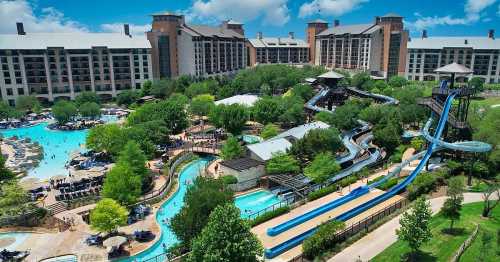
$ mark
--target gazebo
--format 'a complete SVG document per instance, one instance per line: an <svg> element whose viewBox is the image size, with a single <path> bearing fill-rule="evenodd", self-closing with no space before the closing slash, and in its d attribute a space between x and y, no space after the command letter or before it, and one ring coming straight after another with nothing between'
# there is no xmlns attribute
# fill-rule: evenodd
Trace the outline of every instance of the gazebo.
<svg viewBox="0 0 500 262"><path fill-rule="evenodd" d="M454 85L456 75L467 75L472 73L474 72L470 69L460 64L453 62L455 63L449 64L447 65L436 69L435 72L441 74L441 73L446 74L450 74L451 76L450 89L452 89Z"/></svg>
<svg viewBox="0 0 500 262"><path fill-rule="evenodd" d="M344 76L334 71L330 71L318 76L318 79L323 79L323 81L328 87L333 88L337 86L338 81L339 81L344 78Z"/></svg>

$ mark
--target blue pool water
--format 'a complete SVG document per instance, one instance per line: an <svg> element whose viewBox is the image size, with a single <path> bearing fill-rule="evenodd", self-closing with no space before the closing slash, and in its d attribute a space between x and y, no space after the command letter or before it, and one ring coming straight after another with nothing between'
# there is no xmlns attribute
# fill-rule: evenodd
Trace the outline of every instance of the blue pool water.
<svg viewBox="0 0 500 262"><path fill-rule="evenodd" d="M179 188L177 192L161 206L160 210L157 211L156 219L161 229L162 234L160 240L156 242L153 246L134 256L119 261L122 262L137 262L146 260L164 253L163 242L167 248L172 246L178 241L174 234L166 223L162 221L169 220L179 212L184 203L183 200L187 190L186 181L190 182L194 180L201 170L209 163L210 159L208 158L201 158L192 162L182 169L179 175ZM261 210L281 200L269 191L261 190L255 192L235 198L235 205L242 210L250 210L253 212ZM242 217L245 218L244 211L242 211Z"/></svg>
<svg viewBox="0 0 500 262"><path fill-rule="evenodd" d="M246 218L250 215L258 211L260 211L277 203L281 200L274 194L269 191L265 190L260 190L255 192L243 195L235 198L235 205L240 209L242 218Z"/></svg>
<svg viewBox="0 0 500 262"><path fill-rule="evenodd" d="M259 142L263 141L263 139L261 137L253 135L251 135L245 134L247 135L242 135L242 139L245 143L250 144L258 143Z"/></svg>
<svg viewBox="0 0 500 262"><path fill-rule="evenodd" d="M157 212L156 219L161 229L161 239L148 249L136 255L123 260L121 261L142 261L159 255L165 253L165 251L162 244L164 243L166 247L170 247L178 241L174 234L166 223L163 223L164 220L170 220L173 216L179 212L184 203L183 200L187 190L186 182L190 183L195 179L201 169L203 169L208 163L211 160L207 158L201 158L192 162L182 169L179 175L179 187L176 193L165 202Z"/></svg>
<svg viewBox="0 0 500 262"><path fill-rule="evenodd" d="M37 178L41 180L45 180L53 176L60 175L66 175L69 173L64 166L69 159L72 152L81 152L84 148L85 139L88 132L88 130L65 131L51 130L47 128L48 123L44 122L33 126L11 129L1 130L0 133L5 137L17 136L20 138L31 138L32 141L36 141L42 146L45 155L43 159L37 167L29 171L27 177L32 178ZM111 122L116 121L116 116L103 116L102 119L107 122ZM50 157L54 154L54 158Z"/></svg>
<svg viewBox="0 0 500 262"><path fill-rule="evenodd" d="M17 247L25 241L31 233L17 232L8 232L6 233L0 233L0 239L9 238L14 238L15 240L12 244L5 246L1 247L0 250L6 249L9 250L17 250Z"/></svg>

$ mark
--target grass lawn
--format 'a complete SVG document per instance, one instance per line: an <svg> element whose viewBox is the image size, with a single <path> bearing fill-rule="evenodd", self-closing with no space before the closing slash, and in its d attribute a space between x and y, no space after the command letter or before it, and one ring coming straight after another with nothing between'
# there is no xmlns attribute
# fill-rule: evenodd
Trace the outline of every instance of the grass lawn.
<svg viewBox="0 0 500 262"><path fill-rule="evenodd" d="M459 247L468 237L473 231L475 227L475 223L480 224L481 230L488 230L494 234L490 250L486 261L500 261L500 255L498 252L500 248L497 243L498 239L497 230L500 230L500 205L493 211L491 218L487 219L481 218L483 203L479 202L464 205L461 213L462 215L460 221L455 222L454 228L463 228L463 233L452 235L443 233L442 230L449 227L450 221L438 214L431 219L431 225L433 237L429 242L422 246L422 253L418 261L448 261ZM386 262L389 261L402 261L402 257L410 251L406 243L401 241L397 241L373 259L372 261ZM481 243L481 233L479 233L472 246L465 252L460 261L478 261Z"/></svg>
<svg viewBox="0 0 500 262"><path fill-rule="evenodd" d="M476 105L480 107L489 106L500 104L500 97L490 97L485 99L477 98L473 100L471 100L471 105Z"/></svg>

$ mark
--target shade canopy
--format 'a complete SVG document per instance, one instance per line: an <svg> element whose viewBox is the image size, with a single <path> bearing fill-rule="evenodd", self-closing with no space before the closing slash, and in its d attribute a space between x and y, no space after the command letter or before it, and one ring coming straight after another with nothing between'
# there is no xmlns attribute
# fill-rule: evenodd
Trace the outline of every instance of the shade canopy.
<svg viewBox="0 0 500 262"><path fill-rule="evenodd" d="M327 72L319 76L318 77L318 78L333 79L341 79L345 77L343 75L338 73L334 71L330 71L328 72Z"/></svg>
<svg viewBox="0 0 500 262"><path fill-rule="evenodd" d="M441 67L435 70L435 72L439 73L458 74L469 74L474 72L470 69L460 64L458 64L454 62L454 63Z"/></svg>
<svg viewBox="0 0 500 262"><path fill-rule="evenodd" d="M107 239L103 242L103 246L108 247L119 247L125 243L127 242L127 238L122 236L115 236Z"/></svg>

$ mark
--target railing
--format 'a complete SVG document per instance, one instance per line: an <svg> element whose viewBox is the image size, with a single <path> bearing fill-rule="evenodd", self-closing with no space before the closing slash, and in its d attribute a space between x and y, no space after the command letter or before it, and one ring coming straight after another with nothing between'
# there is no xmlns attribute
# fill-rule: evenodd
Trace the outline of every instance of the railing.
<svg viewBox="0 0 500 262"><path fill-rule="evenodd" d="M452 262L454 262L459 261L461 256L464 252L472 243L477 236L477 235L479 231L479 224L476 224L476 226L473 232L469 238L465 240L465 241L459 248L455 253L453 257L449 260Z"/></svg>
<svg viewBox="0 0 500 262"><path fill-rule="evenodd" d="M168 253L163 253L156 256L145 260L141 260L140 262L179 262L185 260L183 259L189 255L189 253L186 253L180 256L174 257L172 257L172 255Z"/></svg>
<svg viewBox="0 0 500 262"><path fill-rule="evenodd" d="M364 230L364 231L369 232L369 227L387 216L408 205L409 201L405 199L400 200L360 221L351 225L347 228L341 231L336 233L334 238L330 244L331 244L330 248L335 246L336 244L346 240L350 237ZM300 262L303 261L309 261L304 258L302 254L301 254L288 261Z"/></svg>
<svg viewBox="0 0 500 262"><path fill-rule="evenodd" d="M297 198L295 194L293 196L289 197L286 198L270 206L255 212L248 215L247 214L247 219L254 219L259 216L265 213L270 212L282 207L291 205L291 204L295 203L298 198Z"/></svg>

